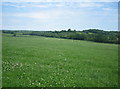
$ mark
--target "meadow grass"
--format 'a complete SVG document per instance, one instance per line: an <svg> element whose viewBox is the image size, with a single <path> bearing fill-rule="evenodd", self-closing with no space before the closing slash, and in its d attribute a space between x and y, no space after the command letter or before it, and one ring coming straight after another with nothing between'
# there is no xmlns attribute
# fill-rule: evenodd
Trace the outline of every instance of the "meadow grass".
<svg viewBox="0 0 120 89"><path fill-rule="evenodd" d="M3 57L2 61L3 69L3 74L2 81L3 87L114 87L118 86L118 45L114 44L97 43L93 42L76 40L61 39L55 38L51 38L36 36L25 36L13 37L9 34L3 34L3 49L2 47Z"/></svg>

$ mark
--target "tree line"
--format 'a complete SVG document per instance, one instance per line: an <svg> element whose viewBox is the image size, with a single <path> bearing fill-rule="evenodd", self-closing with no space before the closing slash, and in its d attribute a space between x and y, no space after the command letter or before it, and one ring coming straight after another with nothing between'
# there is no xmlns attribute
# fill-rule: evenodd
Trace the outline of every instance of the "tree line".
<svg viewBox="0 0 120 89"><path fill-rule="evenodd" d="M28 35L44 36L45 37L61 38L67 39L80 40L92 41L96 42L107 43L111 43L120 44L120 39L119 41L120 36L120 32L118 31L107 31L96 29L91 29L80 31L79 31L68 29L69 30L54 31L24 31L20 30L22 31L17 31L3 30L3 33L9 33L14 35L12 36L17 36L17 34Z"/></svg>

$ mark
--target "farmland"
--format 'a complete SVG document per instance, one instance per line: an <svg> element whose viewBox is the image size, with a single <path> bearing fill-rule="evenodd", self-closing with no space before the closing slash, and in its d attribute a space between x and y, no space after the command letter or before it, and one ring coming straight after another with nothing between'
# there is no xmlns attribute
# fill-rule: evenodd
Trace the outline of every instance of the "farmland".
<svg viewBox="0 0 120 89"><path fill-rule="evenodd" d="M118 55L118 44L99 43L87 41L75 40L68 39L52 38L37 36L23 35L14 37L10 34L3 34L2 53L2 58L3 56L2 62L3 68L2 73L3 71L2 81L3 87L114 87L118 86Z"/></svg>

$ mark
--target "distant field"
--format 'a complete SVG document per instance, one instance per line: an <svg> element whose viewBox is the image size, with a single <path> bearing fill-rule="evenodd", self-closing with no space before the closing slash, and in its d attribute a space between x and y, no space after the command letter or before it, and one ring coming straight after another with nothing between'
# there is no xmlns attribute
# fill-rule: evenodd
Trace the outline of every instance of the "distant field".
<svg viewBox="0 0 120 89"><path fill-rule="evenodd" d="M3 67L3 75L2 79L3 87L114 87L118 86L118 55L118 46L115 44L96 43L94 42L75 40L61 39L55 38L51 38L36 36L28 36L30 35L24 36L13 37L9 34L3 34L3 47L2 51L3 55L2 63Z"/></svg>

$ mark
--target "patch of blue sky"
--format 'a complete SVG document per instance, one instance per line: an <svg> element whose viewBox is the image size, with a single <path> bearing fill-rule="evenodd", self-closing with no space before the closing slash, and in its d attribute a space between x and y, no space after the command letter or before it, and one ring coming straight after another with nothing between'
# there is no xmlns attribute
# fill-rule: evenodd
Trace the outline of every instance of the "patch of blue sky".
<svg viewBox="0 0 120 89"><path fill-rule="evenodd" d="M71 28L72 29L82 30L92 28L94 28L106 30L118 30L118 26L117 25L118 21L117 14L118 16L117 10L118 12L118 3L116 2L33 2L35 3L29 2L4 2L3 5L3 29L20 29L43 30L58 30Z"/></svg>

